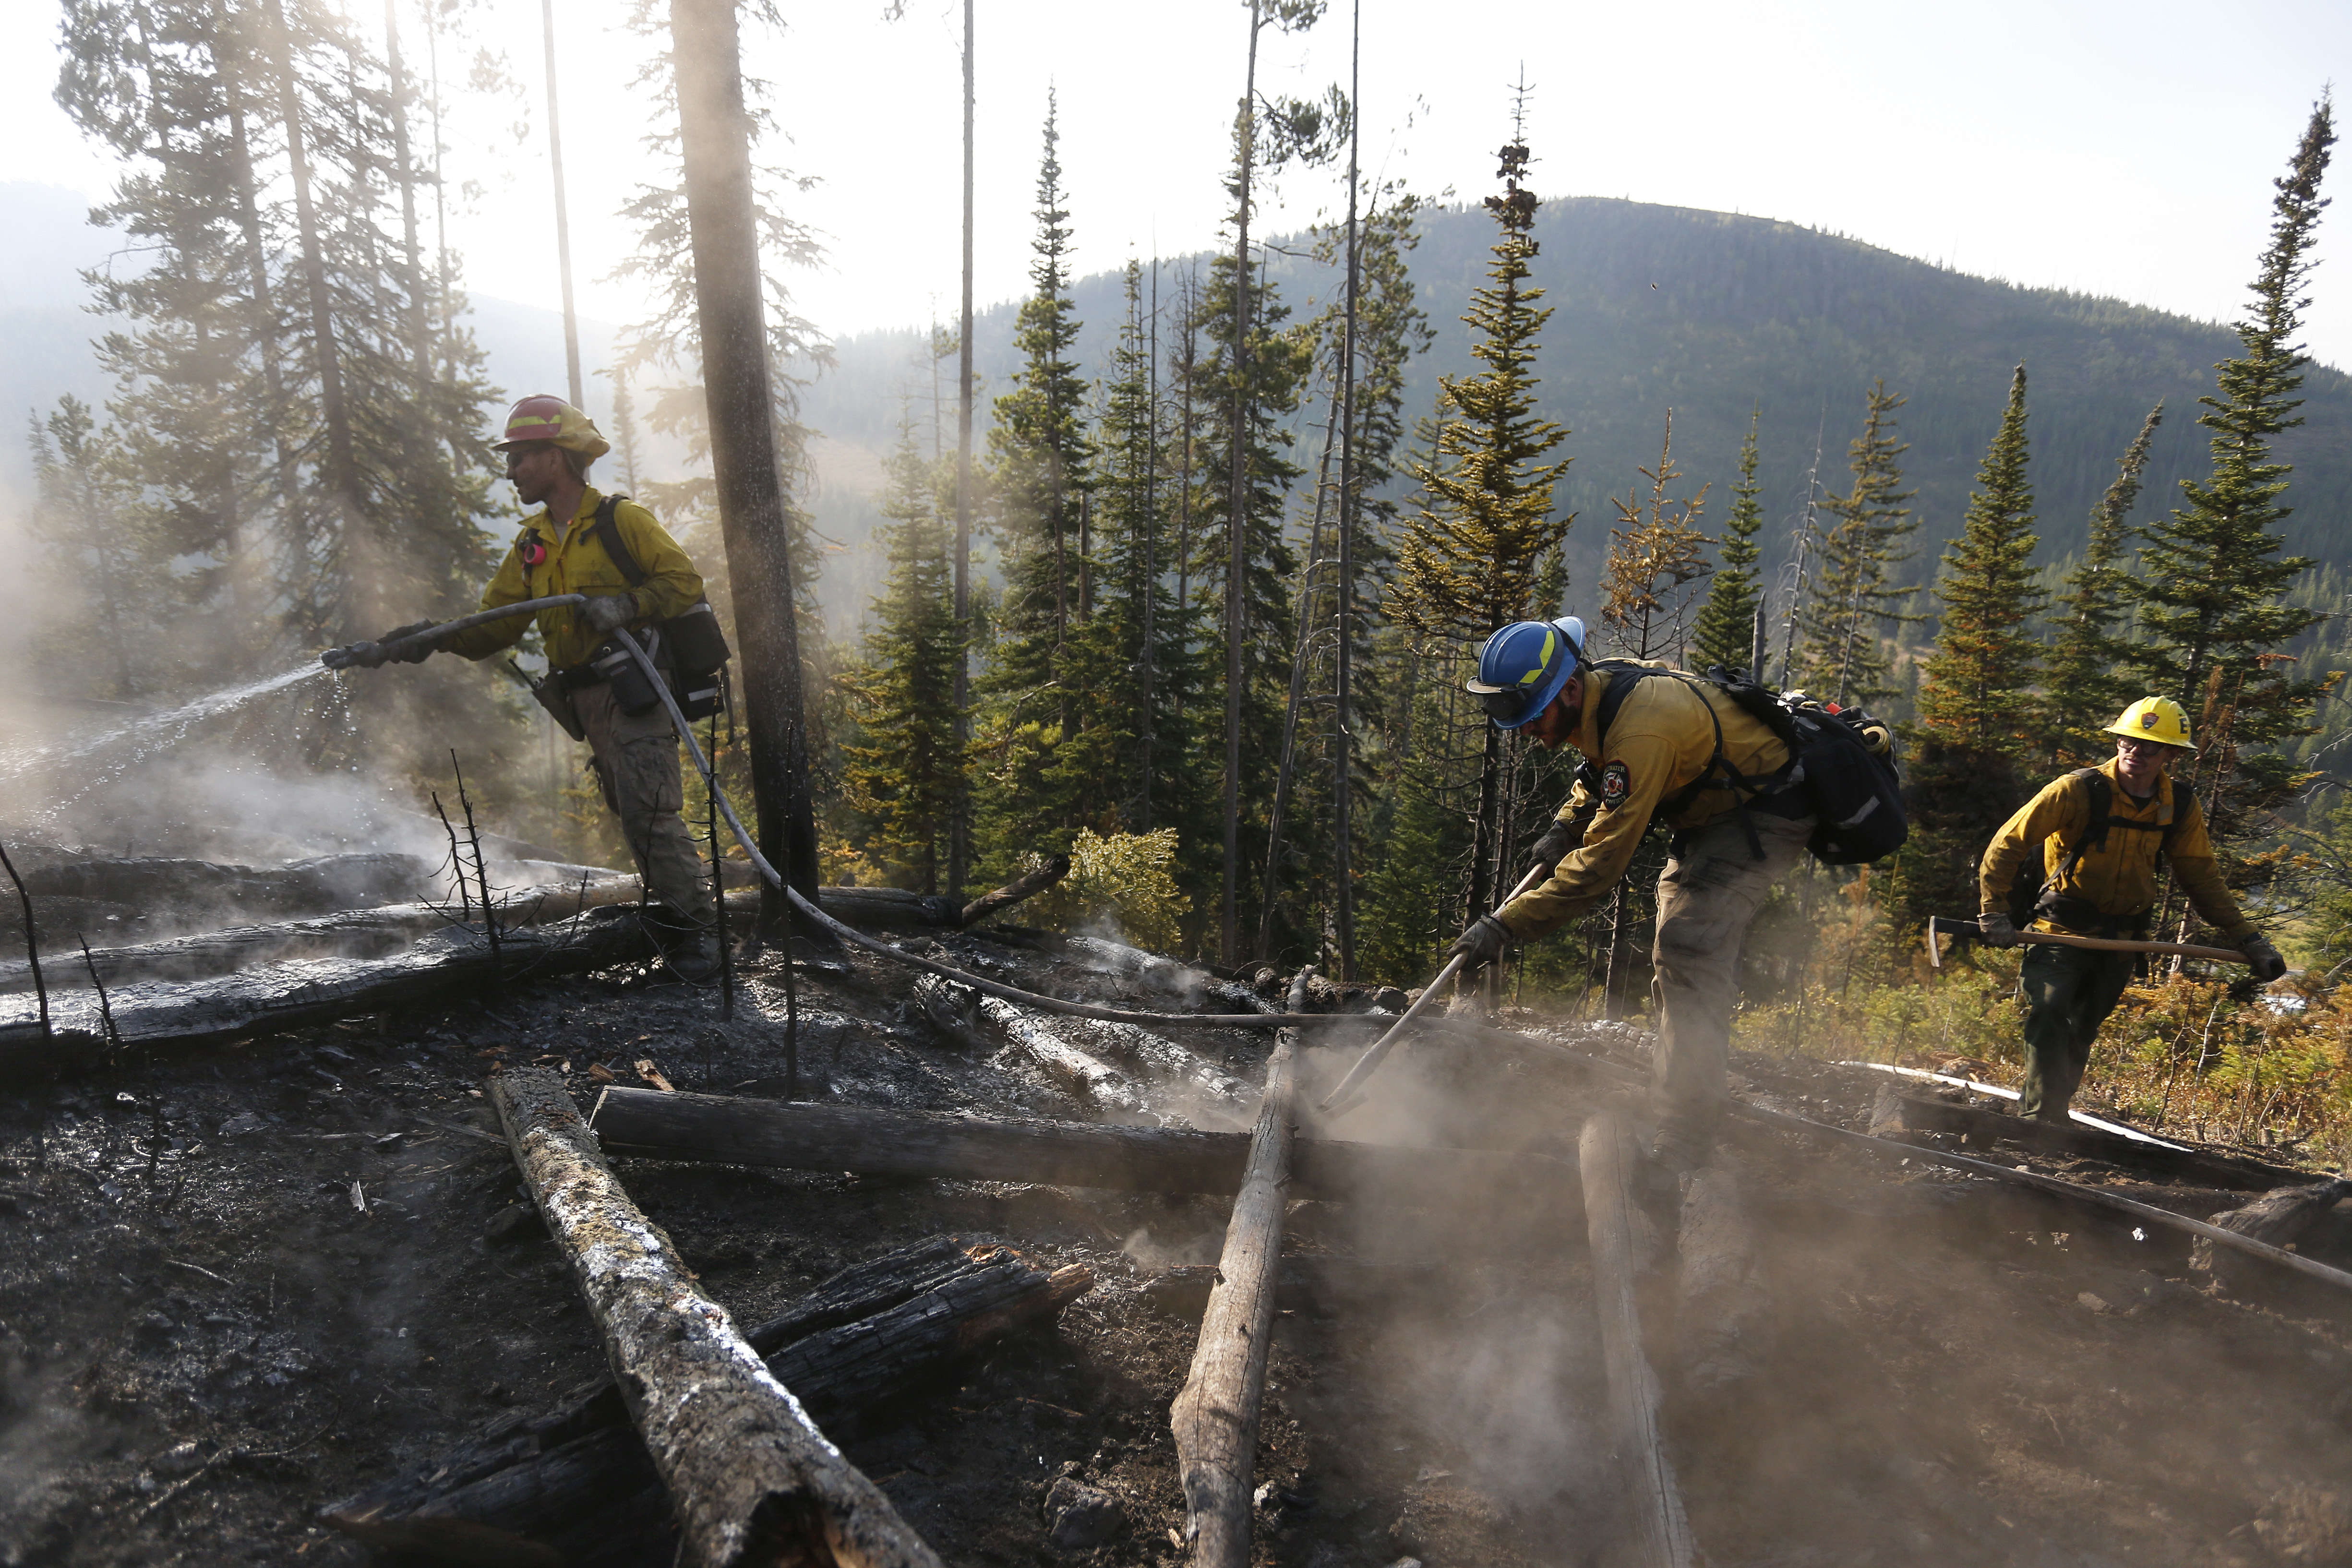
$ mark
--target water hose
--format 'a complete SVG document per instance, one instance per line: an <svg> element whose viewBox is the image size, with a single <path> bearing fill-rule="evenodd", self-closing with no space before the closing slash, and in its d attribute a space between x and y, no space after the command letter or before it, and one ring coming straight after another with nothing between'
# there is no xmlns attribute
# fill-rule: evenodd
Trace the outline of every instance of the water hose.
<svg viewBox="0 0 2352 1568"><path fill-rule="evenodd" d="M842 940L891 960L992 996L1052 1013L1150 1027L1173 1026L1275 1029L1318 1023L1338 1024L1357 1022L1359 1014L1164 1014L1072 1002L1016 988L908 953L840 922L787 883L753 842L718 781L668 685L631 633L623 628L614 636L645 671L734 836L761 876L797 910Z"/></svg>
<svg viewBox="0 0 2352 1568"><path fill-rule="evenodd" d="M562 594L542 597L481 611L428 629L379 643L362 642L322 652L320 662L331 670L340 670L358 664L364 650L379 647L388 654L394 650L407 648L420 643L434 643L445 636L490 622L546 609L586 603L587 596L581 594Z"/></svg>

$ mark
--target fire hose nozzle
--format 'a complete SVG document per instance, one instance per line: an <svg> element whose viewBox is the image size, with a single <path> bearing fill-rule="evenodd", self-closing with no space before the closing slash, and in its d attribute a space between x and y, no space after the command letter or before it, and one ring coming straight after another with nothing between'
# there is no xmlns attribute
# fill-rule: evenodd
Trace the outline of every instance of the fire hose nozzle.
<svg viewBox="0 0 2352 1568"><path fill-rule="evenodd" d="M320 655L322 665L331 670L339 670L363 664L368 652L375 648L377 644L363 642L326 650Z"/></svg>

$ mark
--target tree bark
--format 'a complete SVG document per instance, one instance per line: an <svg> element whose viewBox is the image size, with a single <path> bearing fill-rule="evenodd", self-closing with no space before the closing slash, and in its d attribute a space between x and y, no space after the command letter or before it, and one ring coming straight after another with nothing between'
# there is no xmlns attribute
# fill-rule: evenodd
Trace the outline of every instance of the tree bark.
<svg viewBox="0 0 2352 1568"><path fill-rule="evenodd" d="M1145 1099L1139 1086L1123 1073L1072 1045L1045 1027L1043 1014L995 998L982 996L976 1009L1067 1093L1099 1111L1135 1113L1145 1110Z"/></svg>
<svg viewBox="0 0 2352 1568"><path fill-rule="evenodd" d="M1025 1183L1144 1192L1232 1194L1242 1180L1252 1140L1239 1134L985 1117L769 1101L613 1086L604 1091L593 1115L600 1137L611 1154L671 1161ZM1573 1202L1578 1179L1571 1166L1543 1156L1457 1148L1390 1146L1301 1138L1293 1149L1292 1197L1414 1207L1483 1200Z"/></svg>
<svg viewBox="0 0 2352 1568"><path fill-rule="evenodd" d="M673 0L670 16L704 382L721 529L731 573L758 841L792 886L813 902L818 899L816 839L810 797L802 677L783 491L775 436L748 119L743 101L737 14L733 0ZM786 930L788 906L780 891L763 894L761 923L773 934Z"/></svg>
<svg viewBox="0 0 2352 1568"><path fill-rule="evenodd" d="M2294 1243L2352 1191L2352 1179L2338 1176L2312 1184L2278 1188L2246 1205L2210 1216L2212 1225L2284 1249ZM2190 1266L2235 1289L2256 1267L2240 1255L2217 1249L2210 1240L2200 1238L2192 1243Z"/></svg>
<svg viewBox="0 0 2352 1568"><path fill-rule="evenodd" d="M1251 1559L1251 1490L1265 1374L1269 1354L1285 1212L1294 1169L1297 1031L1284 1031L1269 1061L1266 1084L1241 1186L1226 1230L1217 1281L1211 1292L1187 1382L1172 1404L1171 1421L1187 1509L1184 1539L1194 1563L1207 1568L1246 1568ZM1309 971L1303 968L1291 983L1290 1009L1303 1009Z"/></svg>
<svg viewBox="0 0 2352 1568"><path fill-rule="evenodd" d="M645 1445L672 1498L685 1560L714 1568L776 1564L940 1567L940 1560L865 1476L842 1457L738 1332L724 1309L701 1293L666 1235L630 1203L557 1076L541 1069L494 1076L490 1092L517 1163L550 1231L567 1257Z"/></svg>
<svg viewBox="0 0 2352 1568"><path fill-rule="evenodd" d="M1579 1144L1596 1302L1609 1389L1611 1435L1622 1469L1628 1539L1622 1562L1636 1568L1690 1568L1693 1542L1659 1420L1660 1389L1643 1342L1636 1280L1656 1241L1633 1198L1641 1157L1633 1134L1617 1112L1604 1111L1588 1119Z"/></svg>
<svg viewBox="0 0 2352 1568"><path fill-rule="evenodd" d="M1002 1248L941 1237L885 1255L830 1279L786 1314L751 1331L744 1339L826 1428L866 1426L953 1359L1021 1324L1050 1315L1092 1284L1083 1266L1051 1273ZM536 1418L509 1417L472 1441L430 1458L411 1471L322 1511L324 1521L381 1550L415 1551L474 1561L522 1562L565 1546L575 1527L603 1502L654 1488L658 1480L616 1385L605 1379Z"/></svg>

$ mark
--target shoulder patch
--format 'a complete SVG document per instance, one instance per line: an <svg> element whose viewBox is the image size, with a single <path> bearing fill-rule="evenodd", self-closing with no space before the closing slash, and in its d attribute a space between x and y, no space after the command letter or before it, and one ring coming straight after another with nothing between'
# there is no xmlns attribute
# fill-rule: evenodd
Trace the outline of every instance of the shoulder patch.
<svg viewBox="0 0 2352 1568"><path fill-rule="evenodd" d="M1630 771L1623 760L1608 762L1601 771L1600 792L1603 808L1612 808L1622 802L1629 795L1632 788Z"/></svg>

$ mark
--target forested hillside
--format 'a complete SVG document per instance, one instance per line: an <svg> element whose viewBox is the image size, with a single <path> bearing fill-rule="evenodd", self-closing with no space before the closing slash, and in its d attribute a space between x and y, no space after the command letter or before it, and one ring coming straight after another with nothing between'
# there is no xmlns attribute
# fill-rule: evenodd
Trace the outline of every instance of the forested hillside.
<svg viewBox="0 0 2352 1568"><path fill-rule="evenodd" d="M1759 410L1767 567L1781 559L1819 434L1825 475L1837 474L1874 378L1908 398L1900 421L1921 524L1916 583L1958 526L1975 466L1996 426L2011 369L2026 362L2035 387L2033 460L2045 560L2078 554L2090 512L2148 409L2162 401L2172 413L2152 444L2143 507L2165 507L2206 459L2193 411L2238 341L2231 329L2112 299L2007 285L1895 255L1860 241L1759 218L1604 198L1547 199L1538 212L1532 277L1555 312L1545 332L1540 410L1572 431L1559 503L1580 517L1568 541L1574 585L1595 581L1613 495L1625 495L1657 455L1664 411L1675 410L1676 460L1720 511L1751 410ZM928 421L932 384L923 324L847 339L807 400L808 423L832 439L878 455L888 447L904 392ZM2352 377L2314 365L2304 388L2305 424L2278 441L2280 456L2296 466L2287 549L2340 564L2352 553L2342 521L2352 496ZM1426 212L1411 273L1437 339L1407 371L1406 410L1428 414L1438 378L1471 369L1465 306L1486 263L1492 220L1475 205ZM1118 273L1103 269L1070 285L1079 362L1098 374L1122 312ZM1267 273L1302 316L1332 298L1339 279L1295 238L1274 241ZM1012 302L977 317L974 357L985 388L998 389L1017 365ZM839 539L861 538L871 519L847 487L833 484L816 504L821 528ZM1206 265L1198 256L1164 259L1160 273L1163 310L1183 276ZM1090 253L1081 204L1075 219L1080 257Z"/></svg>

